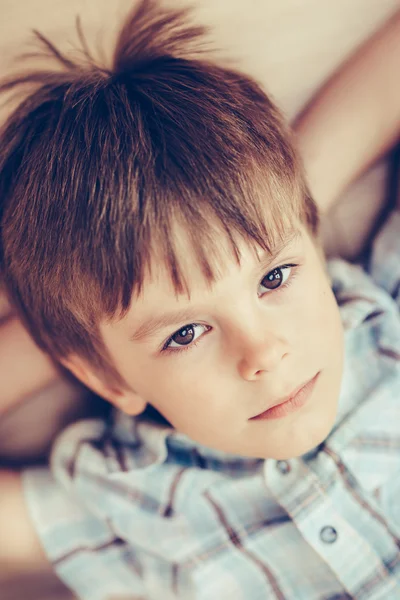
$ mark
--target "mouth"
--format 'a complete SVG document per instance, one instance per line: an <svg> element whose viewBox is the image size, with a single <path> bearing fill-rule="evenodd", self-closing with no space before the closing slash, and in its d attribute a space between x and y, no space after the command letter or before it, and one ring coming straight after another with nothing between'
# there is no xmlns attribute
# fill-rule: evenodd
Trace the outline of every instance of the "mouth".
<svg viewBox="0 0 400 600"><path fill-rule="evenodd" d="M320 373L319 371L315 376L302 385L297 387L290 395L285 397L263 412L249 419L250 421L273 419L281 418L299 409L306 404L312 393Z"/></svg>

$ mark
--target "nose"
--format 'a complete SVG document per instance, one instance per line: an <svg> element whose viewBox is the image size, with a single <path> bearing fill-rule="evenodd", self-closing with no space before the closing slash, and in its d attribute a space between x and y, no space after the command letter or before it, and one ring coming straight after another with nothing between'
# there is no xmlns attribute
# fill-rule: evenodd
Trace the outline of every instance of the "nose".
<svg viewBox="0 0 400 600"><path fill-rule="evenodd" d="M288 343L278 334L269 331L261 335L259 334L246 337L241 346L241 355L238 364L238 370L241 377L246 380L250 381L254 381L262 378L265 374L274 372L279 366L281 362L288 354Z"/></svg>

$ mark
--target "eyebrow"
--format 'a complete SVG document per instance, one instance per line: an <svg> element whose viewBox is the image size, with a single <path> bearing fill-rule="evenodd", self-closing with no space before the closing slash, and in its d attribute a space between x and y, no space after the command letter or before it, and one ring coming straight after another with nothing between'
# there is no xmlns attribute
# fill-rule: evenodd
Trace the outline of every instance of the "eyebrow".
<svg viewBox="0 0 400 600"><path fill-rule="evenodd" d="M189 308L189 309L179 311L173 311L165 313L159 316L152 317L142 323L130 337L130 341L138 341L149 336L159 330L174 325L178 325L184 323L188 323L196 319L196 315L198 315L198 309Z"/></svg>
<svg viewBox="0 0 400 600"><path fill-rule="evenodd" d="M190 308L172 311L156 316L152 316L139 325L130 337L130 341L139 341L150 336L157 331L168 327L188 324L196 320L196 316L200 313L198 308L190 307ZM285 238L283 241L275 246L273 251L269 252L263 251L258 257L260 264L267 259L268 263L272 263L287 247L297 241L301 236L300 230L295 230Z"/></svg>

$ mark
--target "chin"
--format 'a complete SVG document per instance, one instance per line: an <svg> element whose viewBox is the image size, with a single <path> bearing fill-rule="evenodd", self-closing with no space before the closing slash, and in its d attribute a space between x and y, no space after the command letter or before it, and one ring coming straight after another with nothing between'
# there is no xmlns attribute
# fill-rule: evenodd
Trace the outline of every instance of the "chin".
<svg viewBox="0 0 400 600"><path fill-rule="evenodd" d="M321 425L315 429L306 431L304 436L299 441L295 448L292 445L292 456L286 456L286 459L299 457L314 449L325 441L331 431L335 421L336 412L331 419L326 419L323 425Z"/></svg>
<svg viewBox="0 0 400 600"><path fill-rule="evenodd" d="M295 433L291 432L291 435L288 435L286 443L284 442L272 452L268 454L268 458L272 458L276 460L287 460L300 457L318 446L325 441L331 431L335 421L336 411L332 411L332 414L325 416L323 423L319 420L302 427L297 426Z"/></svg>

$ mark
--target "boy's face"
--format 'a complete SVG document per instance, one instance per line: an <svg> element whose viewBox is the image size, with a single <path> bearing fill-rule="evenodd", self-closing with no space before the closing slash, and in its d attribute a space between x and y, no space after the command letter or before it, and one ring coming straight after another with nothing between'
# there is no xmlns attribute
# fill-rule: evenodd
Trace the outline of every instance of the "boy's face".
<svg viewBox="0 0 400 600"><path fill-rule="evenodd" d="M334 423L342 375L343 347L342 324L319 247L300 224L275 257L259 254L243 243L241 265L237 263L228 250L221 275L213 285L206 283L189 249L182 240L180 250L191 295L175 295L168 272L160 267L145 284L143 294L134 300L127 315L117 323L101 324L106 344L121 374L135 393L126 392L112 400L132 414L142 409L140 398L154 406L175 428L201 444L231 453L261 458L285 459L303 454L324 440ZM292 401L266 414L269 408L282 402L305 385ZM264 418L254 418L264 412Z"/></svg>

